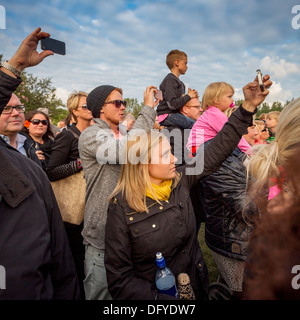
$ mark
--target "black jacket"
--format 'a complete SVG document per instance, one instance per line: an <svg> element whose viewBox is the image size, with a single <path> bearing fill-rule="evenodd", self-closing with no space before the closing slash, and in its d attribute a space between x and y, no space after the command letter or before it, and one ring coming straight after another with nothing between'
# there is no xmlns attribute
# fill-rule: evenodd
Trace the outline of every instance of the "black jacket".
<svg viewBox="0 0 300 320"><path fill-rule="evenodd" d="M180 112L178 110L182 107L191 99L189 95L185 95L185 86L183 82L172 73L169 73L164 79L160 85L160 89L163 95L163 100L159 102L159 104L156 111L158 115L174 113Z"/></svg>
<svg viewBox="0 0 300 320"><path fill-rule="evenodd" d="M78 138L81 133L77 128L74 123L68 130L64 130L58 134L55 138L52 148L51 156L48 164L46 172L50 181L54 181L62 179L72 175L78 172L83 169L77 167L77 160L79 157L78 142Z"/></svg>
<svg viewBox="0 0 300 320"><path fill-rule="evenodd" d="M47 177L41 168L25 157L0 138L0 260L0 265L5 268L5 290L0 290L0 299L20 300L49 299L79 299L79 290L76 272L59 210L50 184ZM6 105L10 98L12 93L20 83L21 79L15 79L5 74L0 69L0 109Z"/></svg>
<svg viewBox="0 0 300 320"><path fill-rule="evenodd" d="M137 213L129 207L126 201L121 194L117 195L109 206L105 234L105 264L109 291L114 299L147 299L145 300L167 298L157 294L154 281L156 271L155 254L160 251L164 256L167 264L177 277L180 272L188 272L197 299L205 299L208 287L208 277L207 270L197 239L195 215L188 191L202 178L218 169L222 162L233 152L241 137L247 130L252 114L239 107L208 147L204 149L199 149L199 154L195 157L201 162L197 162L198 170L197 174L189 175L185 171L177 187L172 190L169 200L161 205L147 197L147 203L150 213Z"/></svg>
<svg viewBox="0 0 300 320"><path fill-rule="evenodd" d="M204 200L203 206L206 215L205 232L206 243L210 249L220 254L233 259L245 260L247 256L247 247L252 228L249 221L246 223L242 217L242 199L244 198L246 190L246 168L243 162L247 156L237 147L232 154L225 160L217 171L206 177L202 180L201 184Z"/></svg>
<svg viewBox="0 0 300 320"><path fill-rule="evenodd" d="M24 144L24 147L26 151L28 157L30 158L39 164L43 169L44 171L47 168L51 153L52 152L53 140L49 138L45 139L44 144L40 144L37 142L33 140L33 139L28 133L24 132L19 132L27 138ZM45 160L41 161L37 157L36 153L37 149L42 151L45 158Z"/></svg>

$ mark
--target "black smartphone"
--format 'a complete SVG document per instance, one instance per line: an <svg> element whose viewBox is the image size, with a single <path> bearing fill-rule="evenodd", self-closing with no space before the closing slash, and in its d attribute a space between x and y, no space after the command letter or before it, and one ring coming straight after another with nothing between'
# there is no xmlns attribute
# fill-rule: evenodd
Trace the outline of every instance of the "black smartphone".
<svg viewBox="0 0 300 320"><path fill-rule="evenodd" d="M264 92L265 88L264 87L262 76L262 74L260 69L259 69L257 70L256 70L258 78L259 85L262 92Z"/></svg>
<svg viewBox="0 0 300 320"><path fill-rule="evenodd" d="M42 50L50 50L57 54L64 55L66 54L65 43L61 41L51 38L44 38L42 39L41 40L41 46Z"/></svg>

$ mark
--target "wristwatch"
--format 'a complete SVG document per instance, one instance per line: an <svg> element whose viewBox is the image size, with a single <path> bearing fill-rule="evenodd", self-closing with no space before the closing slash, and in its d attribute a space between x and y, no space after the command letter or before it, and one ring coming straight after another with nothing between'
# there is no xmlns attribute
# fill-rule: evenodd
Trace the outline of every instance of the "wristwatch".
<svg viewBox="0 0 300 320"><path fill-rule="evenodd" d="M16 77L20 77L20 76L22 72L23 71L20 71L10 64L9 65L8 61L2 61L1 64L1 66L13 73Z"/></svg>

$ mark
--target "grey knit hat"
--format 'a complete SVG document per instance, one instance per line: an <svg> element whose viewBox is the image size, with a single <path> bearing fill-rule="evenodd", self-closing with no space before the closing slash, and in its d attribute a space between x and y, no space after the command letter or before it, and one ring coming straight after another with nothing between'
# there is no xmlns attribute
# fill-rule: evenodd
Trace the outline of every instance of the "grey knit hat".
<svg viewBox="0 0 300 320"><path fill-rule="evenodd" d="M105 101L109 95L116 87L108 85L103 85L97 87L90 92L87 97L87 106L90 111L91 111L94 118L99 118L100 116L100 111L104 105Z"/></svg>

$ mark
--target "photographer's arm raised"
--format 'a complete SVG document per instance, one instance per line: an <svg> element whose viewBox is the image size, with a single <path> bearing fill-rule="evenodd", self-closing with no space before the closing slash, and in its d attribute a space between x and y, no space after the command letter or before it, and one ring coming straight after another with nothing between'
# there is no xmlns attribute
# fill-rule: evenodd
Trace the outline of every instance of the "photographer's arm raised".
<svg viewBox="0 0 300 320"><path fill-rule="evenodd" d="M27 67L31 67L37 65L42 61L49 55L53 55L52 51L48 50L42 51L40 54L37 50L37 47L40 40L45 37L50 37L50 34L46 32L42 32L40 27L35 30L29 36L25 38L20 46L17 51L12 58L8 60L8 63L14 68L21 72ZM13 72L9 70L2 66L0 70L12 77L17 79L17 77Z"/></svg>

